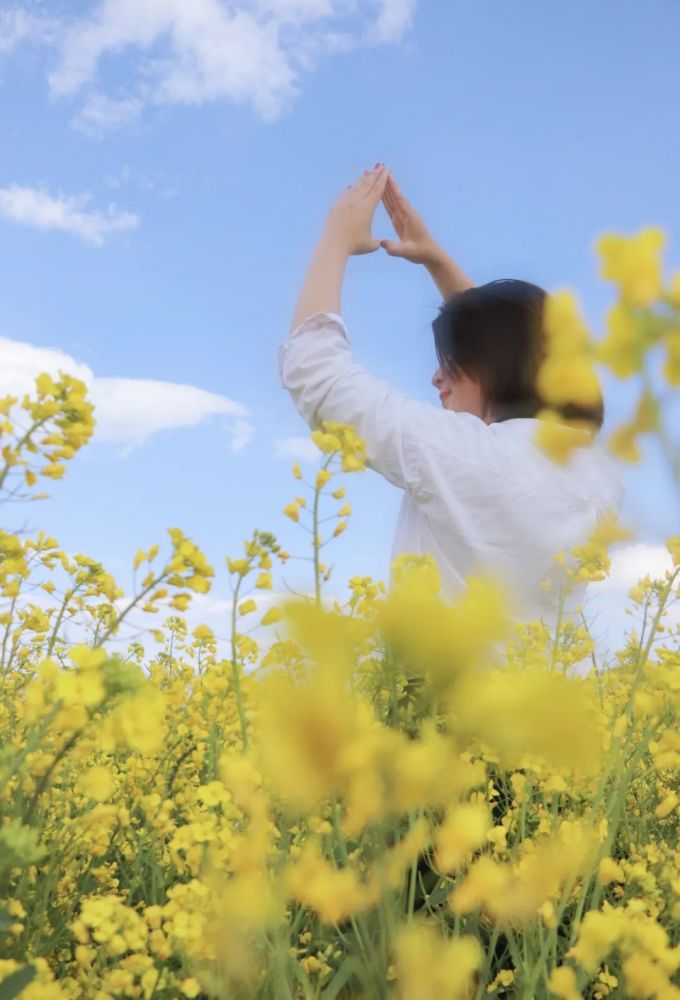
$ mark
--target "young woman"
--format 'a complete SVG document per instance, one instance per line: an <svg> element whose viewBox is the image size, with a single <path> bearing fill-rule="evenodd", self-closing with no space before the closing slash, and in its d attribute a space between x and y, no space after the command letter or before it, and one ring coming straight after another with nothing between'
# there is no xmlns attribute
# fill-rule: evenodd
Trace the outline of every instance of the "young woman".
<svg viewBox="0 0 680 1000"><path fill-rule="evenodd" d="M544 405L534 388L543 348L541 317L546 293L533 283L503 279L476 287L438 244L381 163L345 191L329 211L296 306L288 341L278 349L279 376L301 416L312 429L320 429L322 419L353 424L366 443L367 465L404 491L391 553L431 553L439 567L443 594L454 597L465 588L467 576L490 570L503 577L512 594L514 616L521 621L538 620L555 627L558 594L565 572L552 558L583 542L594 525L609 510L619 511L623 492L615 462L597 443L578 448L566 465L557 464L536 445L537 413ZM373 252L382 247L392 256L426 266L445 300L432 324L438 364L431 381L439 393L441 408L406 396L353 361L339 298L348 256ZM381 199L401 241L377 240L370 231L374 214ZM602 402L588 411L574 404L561 409L565 418L581 416L599 428L603 420ZM586 587L580 586L567 599L563 614L575 616Z"/></svg>

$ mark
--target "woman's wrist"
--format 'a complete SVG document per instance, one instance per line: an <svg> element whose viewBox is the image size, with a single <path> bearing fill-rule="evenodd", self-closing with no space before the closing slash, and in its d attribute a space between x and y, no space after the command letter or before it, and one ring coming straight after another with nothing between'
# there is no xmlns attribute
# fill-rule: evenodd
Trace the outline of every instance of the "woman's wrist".
<svg viewBox="0 0 680 1000"><path fill-rule="evenodd" d="M457 293L474 286L474 284L453 259L446 252L443 248L437 245L428 256L427 268L442 296L446 299Z"/></svg>
<svg viewBox="0 0 680 1000"><path fill-rule="evenodd" d="M422 262L425 267L429 270L441 267L446 261L447 255L442 246L433 240L431 245L425 252L424 258Z"/></svg>

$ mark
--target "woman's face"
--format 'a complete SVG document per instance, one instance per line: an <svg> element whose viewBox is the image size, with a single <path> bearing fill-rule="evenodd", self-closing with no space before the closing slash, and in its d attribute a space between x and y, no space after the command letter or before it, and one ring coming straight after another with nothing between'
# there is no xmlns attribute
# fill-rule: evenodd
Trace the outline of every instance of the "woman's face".
<svg viewBox="0 0 680 1000"><path fill-rule="evenodd" d="M489 422L491 417L484 417L483 398L481 388L478 382L462 373L453 377L438 366L431 380L433 385L442 395L441 403L444 408L457 412L469 412Z"/></svg>

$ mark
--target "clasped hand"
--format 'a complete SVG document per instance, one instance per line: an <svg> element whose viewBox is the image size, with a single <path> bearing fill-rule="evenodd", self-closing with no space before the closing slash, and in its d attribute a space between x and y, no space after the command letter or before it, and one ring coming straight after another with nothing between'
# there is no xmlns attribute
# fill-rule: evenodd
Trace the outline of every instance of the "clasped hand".
<svg viewBox="0 0 680 1000"><path fill-rule="evenodd" d="M373 170L364 172L363 176L353 185L349 186L331 207L327 215L324 230L325 234L334 243L338 243L350 256L371 253L380 248L381 242L372 235L371 228L376 208L382 197L389 176L383 164L378 164Z"/></svg>

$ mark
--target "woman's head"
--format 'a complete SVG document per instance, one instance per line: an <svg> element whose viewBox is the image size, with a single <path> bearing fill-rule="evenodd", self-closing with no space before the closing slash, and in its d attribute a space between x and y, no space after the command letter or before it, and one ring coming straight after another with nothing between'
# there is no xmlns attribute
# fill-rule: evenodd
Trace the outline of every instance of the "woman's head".
<svg viewBox="0 0 680 1000"><path fill-rule="evenodd" d="M538 395L536 388L537 375L545 353L545 338L542 321L546 292L535 284L513 279L503 279L467 289L449 298L441 307L432 325L439 365L431 382L444 396L441 402L445 408L463 412L471 412L490 423L518 417L533 417L548 404ZM593 407L571 404L555 407L565 419L589 420L599 429L604 419L603 404L601 399L599 405Z"/></svg>

